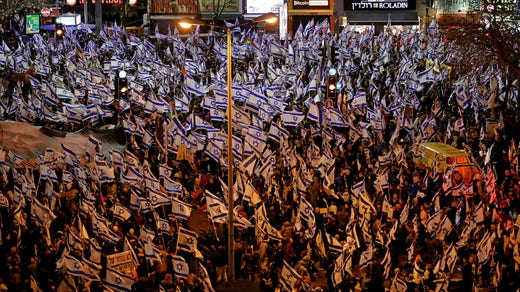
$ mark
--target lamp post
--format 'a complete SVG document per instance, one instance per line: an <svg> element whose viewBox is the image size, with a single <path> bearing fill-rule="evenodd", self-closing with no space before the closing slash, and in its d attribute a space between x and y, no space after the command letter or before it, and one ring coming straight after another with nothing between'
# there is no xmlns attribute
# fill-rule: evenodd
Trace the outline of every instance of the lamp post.
<svg viewBox="0 0 520 292"><path fill-rule="evenodd" d="M278 18L276 14L272 13L267 13L243 23L236 24L232 26L220 26L212 24L207 24L199 20L188 18L182 19L178 24L183 28L188 28L195 25L204 26L209 26L215 28L225 29L227 38L227 116L228 122L227 127L228 143L227 147L228 163L228 179L227 183L228 195L228 267L228 281L232 282L234 278L234 215L233 211L234 207L233 194L233 157L232 153L233 149L232 124L233 111L232 110L232 57L231 53L232 49L231 44L231 31L236 28L242 26L262 22L271 23L275 23Z"/></svg>
<svg viewBox="0 0 520 292"><path fill-rule="evenodd" d="M122 27L126 27L127 22L128 18L128 13L129 9L137 4L137 0L122 0L122 12L121 23Z"/></svg>

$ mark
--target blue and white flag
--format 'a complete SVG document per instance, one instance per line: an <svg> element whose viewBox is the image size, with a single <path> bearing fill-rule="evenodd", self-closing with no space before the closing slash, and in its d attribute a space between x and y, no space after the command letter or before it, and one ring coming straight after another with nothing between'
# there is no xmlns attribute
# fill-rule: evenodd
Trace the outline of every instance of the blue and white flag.
<svg viewBox="0 0 520 292"><path fill-rule="evenodd" d="M209 92L209 88L205 86L202 85L192 77L188 75L188 76L185 77L185 81L184 83L188 92L193 94L197 96L201 96Z"/></svg>
<svg viewBox="0 0 520 292"><path fill-rule="evenodd" d="M60 261L60 262L67 271L67 273L71 274L75 276L79 276L81 277L85 275L86 271L83 266L82 262L71 255L67 252L67 253L63 255L62 261Z"/></svg>
<svg viewBox="0 0 520 292"><path fill-rule="evenodd" d="M130 218L132 216L132 212L124 206L118 202L116 202L113 207L113 217L114 217L124 222Z"/></svg>
<svg viewBox="0 0 520 292"><path fill-rule="evenodd" d="M478 264L483 265L487 263L491 257L491 252L493 249L493 242L495 239L495 235L488 231L480 241L478 242L477 247L477 254Z"/></svg>
<svg viewBox="0 0 520 292"><path fill-rule="evenodd" d="M349 127L349 126L343 114L337 109L329 107L328 109L327 107L327 120L331 127L338 127L342 128Z"/></svg>
<svg viewBox="0 0 520 292"><path fill-rule="evenodd" d="M420 84L423 85L429 82L433 82L435 79L433 68L435 67L431 66L429 68L417 74L417 79Z"/></svg>
<svg viewBox="0 0 520 292"><path fill-rule="evenodd" d="M153 213L156 225L157 230L159 234L170 234L170 225L168 220L162 218L154 211Z"/></svg>
<svg viewBox="0 0 520 292"><path fill-rule="evenodd" d="M304 283L301 277L294 268L293 268L284 260L282 269L280 277L280 281L284 289L289 291L293 291L297 282Z"/></svg>
<svg viewBox="0 0 520 292"><path fill-rule="evenodd" d="M104 284L110 289L114 291L123 292L131 292L132 290L132 286L134 282L134 279L130 276L119 272L113 269L107 267L105 280Z"/></svg>
<svg viewBox="0 0 520 292"><path fill-rule="evenodd" d="M359 266L361 269L364 268L368 267L371 262L372 262L373 258L373 247L371 243L370 245L368 245L366 250L361 254L360 259Z"/></svg>
<svg viewBox="0 0 520 292"><path fill-rule="evenodd" d="M313 102L312 101L309 105L308 109L307 116L308 119L316 122L318 127L322 127L324 125L325 119L324 111L323 111L322 107L317 104Z"/></svg>
<svg viewBox="0 0 520 292"><path fill-rule="evenodd" d="M361 89L358 89L352 100L351 105L352 108L359 108L366 105L367 103L366 97L366 93Z"/></svg>
<svg viewBox="0 0 520 292"><path fill-rule="evenodd" d="M198 249L197 248L197 240L198 236L197 233L182 227L179 227L179 228L177 240L177 250L183 250L191 253Z"/></svg>
<svg viewBox="0 0 520 292"><path fill-rule="evenodd" d="M102 142L98 139L92 136L89 136L87 142L86 152L87 158L92 157L96 157L94 156L98 153L101 153L102 149Z"/></svg>
<svg viewBox="0 0 520 292"><path fill-rule="evenodd" d="M281 126L274 122L272 122L270 127L268 135L269 139L276 140L274 141L280 142L280 139L283 137L288 137L289 133L288 131Z"/></svg>
<svg viewBox="0 0 520 292"><path fill-rule="evenodd" d="M286 126L290 126L295 127L299 125L305 118L305 114L301 112L297 111L284 111L281 117L282 117L283 124Z"/></svg>
<svg viewBox="0 0 520 292"><path fill-rule="evenodd" d="M257 164L258 159L255 154L252 154L245 158L240 165L240 169L248 176L254 175L253 174L253 172L255 168L256 162Z"/></svg>
<svg viewBox="0 0 520 292"><path fill-rule="evenodd" d="M220 198L206 190L206 199L207 209L209 213L210 219L215 223L225 223L227 219L228 214L228 210L226 205L224 201Z"/></svg>
<svg viewBox="0 0 520 292"><path fill-rule="evenodd" d="M178 196L182 195L183 189L183 188L182 184L175 181L169 178L169 176L165 176L163 182L163 186L165 191L169 194L174 194Z"/></svg>
<svg viewBox="0 0 520 292"><path fill-rule="evenodd" d="M206 145L205 154L206 154L218 163L219 163L221 158L222 158L223 149L223 145L220 143L212 141L208 141L208 144Z"/></svg>
<svg viewBox="0 0 520 292"><path fill-rule="evenodd" d="M174 255L172 257L172 262L175 275L180 278L187 278L189 274L189 267L187 263L182 256Z"/></svg>
<svg viewBox="0 0 520 292"><path fill-rule="evenodd" d="M183 220L188 220L191 215L192 208L191 204L190 204L183 202L176 198L171 198L172 212L173 215L177 218Z"/></svg>
<svg viewBox="0 0 520 292"><path fill-rule="evenodd" d="M114 169L105 161L100 161L96 159L96 164L97 174L97 178L100 183L112 182L115 178Z"/></svg>
<svg viewBox="0 0 520 292"><path fill-rule="evenodd" d="M153 261L162 262L161 252L159 248L150 240L143 240L142 243L144 249L144 253L147 260Z"/></svg>
<svg viewBox="0 0 520 292"><path fill-rule="evenodd" d="M123 153L116 149L111 149L109 152L112 165L121 170L125 169L124 168L124 157Z"/></svg>
<svg viewBox="0 0 520 292"><path fill-rule="evenodd" d="M171 198L165 194L164 194L160 191L150 189L148 192L149 192L149 200L151 204L151 207L154 209L160 206L167 205L171 203Z"/></svg>

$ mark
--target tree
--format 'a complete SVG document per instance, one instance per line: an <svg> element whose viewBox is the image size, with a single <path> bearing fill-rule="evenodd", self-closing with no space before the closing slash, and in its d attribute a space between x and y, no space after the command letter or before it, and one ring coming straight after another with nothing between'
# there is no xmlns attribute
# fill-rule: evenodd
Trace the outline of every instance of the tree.
<svg viewBox="0 0 520 292"><path fill-rule="evenodd" d="M234 1L232 0L212 0L213 16L212 20L214 21L220 18L220 17L227 7L228 8Z"/></svg>
<svg viewBox="0 0 520 292"><path fill-rule="evenodd" d="M496 65L509 71L511 78L520 80L520 14L517 5L502 2L501 0L491 2L481 1L481 7L477 10L472 10L467 13L465 17L457 19L445 21L440 29L448 46L452 56L448 61L453 68L455 74L461 76L477 68L486 68L490 65Z"/></svg>
<svg viewBox="0 0 520 292"><path fill-rule="evenodd" d="M0 22L4 23L11 20L15 14L30 8L35 9L39 9L43 6L41 1L24 0L0 0Z"/></svg>

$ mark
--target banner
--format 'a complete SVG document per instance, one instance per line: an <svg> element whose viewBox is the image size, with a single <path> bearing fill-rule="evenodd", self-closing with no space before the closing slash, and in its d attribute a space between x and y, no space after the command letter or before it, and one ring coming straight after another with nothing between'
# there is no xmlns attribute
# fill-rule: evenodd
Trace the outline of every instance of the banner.
<svg viewBox="0 0 520 292"><path fill-rule="evenodd" d="M118 128L109 130L103 130L85 129L75 132L60 132L23 122L0 121L0 144L4 150L10 150L28 160L37 157L37 153L44 153L48 147L57 150L61 150L63 145L70 149L80 157L86 153L89 137L94 137L103 143L103 152L106 157L111 157L109 152L112 148L120 151L124 151L125 139L125 135L121 133L122 129Z"/></svg>
<svg viewBox="0 0 520 292"><path fill-rule="evenodd" d="M127 271L132 271L133 265L132 259L132 255L130 250L126 251L106 256L107 262L107 267L122 273L126 274L129 272Z"/></svg>

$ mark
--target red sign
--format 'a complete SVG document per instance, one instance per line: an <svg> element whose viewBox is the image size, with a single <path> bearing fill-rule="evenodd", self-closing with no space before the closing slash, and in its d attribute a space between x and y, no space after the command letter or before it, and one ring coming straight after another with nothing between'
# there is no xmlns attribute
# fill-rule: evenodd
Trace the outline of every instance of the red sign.
<svg viewBox="0 0 520 292"><path fill-rule="evenodd" d="M55 7L52 7L51 10L51 15L52 17L56 17L60 15L61 15L60 11L61 10Z"/></svg>
<svg viewBox="0 0 520 292"><path fill-rule="evenodd" d="M123 2L123 0L101 0L102 4L122 4ZM84 0L79 0L78 3L80 4L84 4ZM96 0L92 0L92 3L95 4L96 2Z"/></svg>
<svg viewBox="0 0 520 292"><path fill-rule="evenodd" d="M51 13L49 8L45 7L41 9L41 15L44 17L49 17Z"/></svg>

